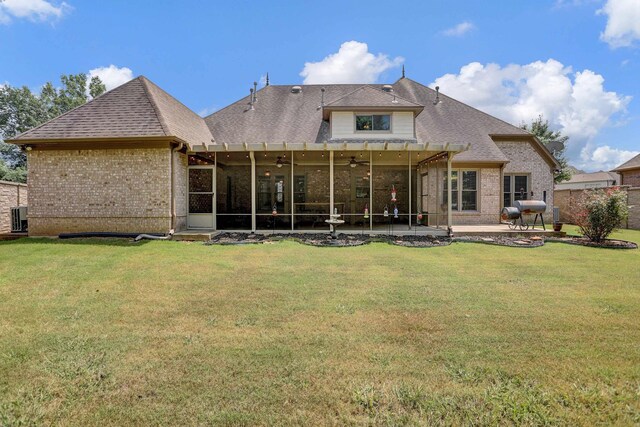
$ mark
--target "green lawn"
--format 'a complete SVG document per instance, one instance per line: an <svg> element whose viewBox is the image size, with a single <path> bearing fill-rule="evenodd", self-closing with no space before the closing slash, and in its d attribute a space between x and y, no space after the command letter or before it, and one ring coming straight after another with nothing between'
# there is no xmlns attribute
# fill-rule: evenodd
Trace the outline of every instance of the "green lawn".
<svg viewBox="0 0 640 427"><path fill-rule="evenodd" d="M640 423L640 250L595 249L550 242L542 248L508 248L466 243L436 248L402 248L379 243L355 248L314 248L291 242L253 246L206 246L197 243L151 242L136 244L121 240L89 240L67 241L25 239L0 243L0 425L24 424L85 425L305 425L560 424L579 425ZM614 236L640 242L639 231L625 231Z"/></svg>

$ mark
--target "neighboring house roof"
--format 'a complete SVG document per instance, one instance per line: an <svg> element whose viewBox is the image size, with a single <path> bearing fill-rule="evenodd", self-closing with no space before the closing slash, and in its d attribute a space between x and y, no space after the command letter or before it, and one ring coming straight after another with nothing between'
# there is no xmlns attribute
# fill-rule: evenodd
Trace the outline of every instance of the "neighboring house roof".
<svg viewBox="0 0 640 427"><path fill-rule="evenodd" d="M619 175L615 173L611 172L599 171L600 172L587 173L583 173L572 175L571 179L566 181L561 182L560 184L583 183L588 182L592 182L613 181L617 183L619 180Z"/></svg>
<svg viewBox="0 0 640 427"><path fill-rule="evenodd" d="M638 154L638 155L614 169L612 170L615 172L621 172L627 170L640 168L640 154Z"/></svg>
<svg viewBox="0 0 640 427"><path fill-rule="evenodd" d="M170 136L194 144L211 143L212 136L203 119L142 75L52 120L19 135L11 140L20 143L36 140L147 137L163 137Z"/></svg>

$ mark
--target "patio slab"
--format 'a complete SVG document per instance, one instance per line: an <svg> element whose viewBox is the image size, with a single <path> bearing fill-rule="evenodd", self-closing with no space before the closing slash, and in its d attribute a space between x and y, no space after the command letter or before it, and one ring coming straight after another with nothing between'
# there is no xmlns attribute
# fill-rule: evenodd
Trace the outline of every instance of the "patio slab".
<svg viewBox="0 0 640 427"><path fill-rule="evenodd" d="M521 230L517 228L512 230L505 224L488 224L486 225L455 225L452 227L454 236L507 236L523 235L530 236L538 235L541 236L551 236L562 237L567 234L564 232L554 232L552 226L547 226L546 231L542 227L537 225L535 229L530 228L527 230Z"/></svg>

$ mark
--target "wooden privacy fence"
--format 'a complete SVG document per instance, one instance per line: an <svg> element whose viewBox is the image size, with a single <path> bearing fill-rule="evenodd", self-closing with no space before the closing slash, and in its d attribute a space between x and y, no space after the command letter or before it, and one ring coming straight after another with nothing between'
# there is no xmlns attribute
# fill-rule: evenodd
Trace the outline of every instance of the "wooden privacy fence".
<svg viewBox="0 0 640 427"><path fill-rule="evenodd" d="M0 181L0 234L5 233L9 233L11 230L11 208L14 207L27 205L27 185L13 182Z"/></svg>

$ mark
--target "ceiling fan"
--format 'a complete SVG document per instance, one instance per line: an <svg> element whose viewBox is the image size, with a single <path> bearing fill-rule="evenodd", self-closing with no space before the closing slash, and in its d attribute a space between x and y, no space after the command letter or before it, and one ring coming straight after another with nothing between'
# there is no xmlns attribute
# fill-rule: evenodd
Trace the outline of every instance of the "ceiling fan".
<svg viewBox="0 0 640 427"><path fill-rule="evenodd" d="M351 156L351 160L347 163L350 167L354 168L359 165L368 165L369 163L368 161L362 160L357 160L356 161L355 156Z"/></svg>
<svg viewBox="0 0 640 427"><path fill-rule="evenodd" d="M280 168L284 165L290 165L291 163L290 161L286 160L282 160L282 156L278 156L276 162L275 161L276 167Z"/></svg>

